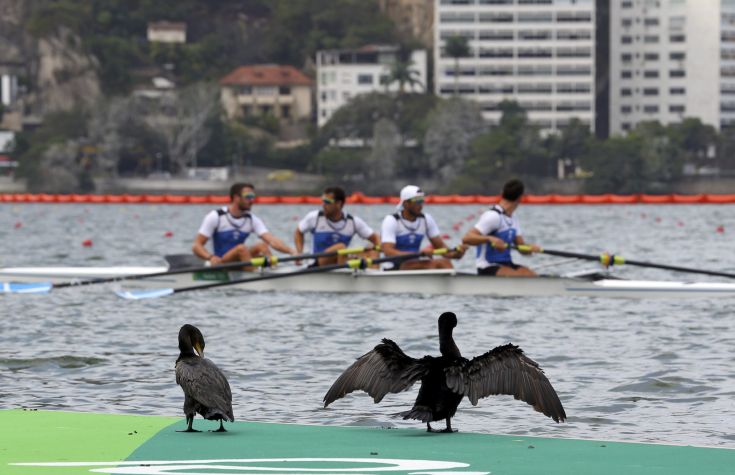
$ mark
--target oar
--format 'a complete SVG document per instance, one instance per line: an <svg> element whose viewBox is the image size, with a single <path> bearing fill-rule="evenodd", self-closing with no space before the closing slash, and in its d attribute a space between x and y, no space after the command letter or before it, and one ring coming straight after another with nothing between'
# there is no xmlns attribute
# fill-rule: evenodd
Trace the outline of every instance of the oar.
<svg viewBox="0 0 735 475"><path fill-rule="evenodd" d="M374 264L418 258L427 254L419 252L415 253L372 259L366 258L351 259L347 263L315 267L289 272L268 274L255 277L232 280L233 281L217 282L187 287L132 291L117 291L116 294L124 299L137 300L161 297L174 294L196 290L201 290L244 283L306 275L310 274L327 272L339 269L364 269ZM433 250L433 255L442 255L447 253L448 249L442 248Z"/></svg>
<svg viewBox="0 0 735 475"><path fill-rule="evenodd" d="M541 248L538 252L550 255L596 261L600 262L603 266L622 265L627 265L668 270L680 272L701 274L722 277L735 278L735 274L723 272L661 264L625 259L624 257L607 253L603 253L599 255L593 255L546 249ZM531 252L531 246L525 245L513 246L518 250L524 252Z"/></svg>
<svg viewBox="0 0 735 475"><path fill-rule="evenodd" d="M214 266L203 266L187 267L159 272L102 278L79 281L71 281L59 283L41 282L26 283L12 282L0 282L0 293L46 293L53 289L116 282L124 280L135 280L162 276L209 271L216 271L232 269L248 266L261 267L273 266L280 262L311 259L364 252L371 249L364 247L356 247L327 252L280 257L275 256L255 258L249 261L227 263Z"/></svg>

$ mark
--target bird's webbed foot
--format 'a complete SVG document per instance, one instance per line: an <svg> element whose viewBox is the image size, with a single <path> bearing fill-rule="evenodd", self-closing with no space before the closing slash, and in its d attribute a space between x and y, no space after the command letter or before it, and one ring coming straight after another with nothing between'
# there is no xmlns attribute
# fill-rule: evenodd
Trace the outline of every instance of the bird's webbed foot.
<svg viewBox="0 0 735 475"><path fill-rule="evenodd" d="M193 416L189 417L188 415L187 417L187 429L185 430L177 430L177 432L200 432L202 431L198 430L193 429Z"/></svg>
<svg viewBox="0 0 735 475"><path fill-rule="evenodd" d="M444 429L435 429L430 426L430 423L427 422L427 432L434 433L454 433L458 431L456 429L451 428L451 423L447 422L447 427Z"/></svg>
<svg viewBox="0 0 735 475"><path fill-rule="evenodd" d="M210 432L227 432L227 430L223 427L223 423L220 419L220 425L219 429L215 430L210 430Z"/></svg>

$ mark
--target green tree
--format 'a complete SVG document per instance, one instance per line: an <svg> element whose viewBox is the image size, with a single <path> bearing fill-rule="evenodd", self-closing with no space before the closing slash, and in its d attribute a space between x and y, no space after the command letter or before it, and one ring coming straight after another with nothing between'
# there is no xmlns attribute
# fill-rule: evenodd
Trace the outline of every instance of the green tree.
<svg viewBox="0 0 735 475"><path fill-rule="evenodd" d="M459 62L460 58L467 57L470 55L470 50L467 37L461 36L451 36L446 39L444 48L446 55L454 59L454 70L455 96L458 92L458 82L460 69L459 68Z"/></svg>
<svg viewBox="0 0 735 475"><path fill-rule="evenodd" d="M398 51L395 60L391 66L390 72L386 86L397 82L399 86L399 93L404 95L407 84L413 93L415 87L425 87L418 78L419 72L414 67L414 63L411 57L411 50L402 46Z"/></svg>

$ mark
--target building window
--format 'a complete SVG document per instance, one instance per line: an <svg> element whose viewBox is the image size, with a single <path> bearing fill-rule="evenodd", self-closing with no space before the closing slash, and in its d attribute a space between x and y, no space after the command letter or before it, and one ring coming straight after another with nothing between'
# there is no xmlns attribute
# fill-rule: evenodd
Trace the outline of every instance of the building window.
<svg viewBox="0 0 735 475"><path fill-rule="evenodd" d="M621 6L623 9L632 8L633 4L632 0L624 0L623 2L622 0Z"/></svg>
<svg viewBox="0 0 735 475"><path fill-rule="evenodd" d="M621 61L624 62L628 62L632 61L632 54L628 53L623 53L625 54L621 54Z"/></svg>
<svg viewBox="0 0 735 475"><path fill-rule="evenodd" d="M685 88L681 88L679 87L675 88L671 87L669 91L670 95L685 95Z"/></svg>
<svg viewBox="0 0 735 475"><path fill-rule="evenodd" d="M677 113L682 114L685 112L685 106L683 105L670 105L669 108L669 112L673 113Z"/></svg>
<svg viewBox="0 0 735 475"><path fill-rule="evenodd" d="M644 71L644 77L647 78L658 78L659 76L659 71L655 70L648 70Z"/></svg>
<svg viewBox="0 0 735 475"><path fill-rule="evenodd" d="M291 90L290 86L279 86L279 95L289 95L291 94Z"/></svg>
<svg viewBox="0 0 735 475"><path fill-rule="evenodd" d="M685 52L670 52L669 57L672 60L684 60L686 56Z"/></svg>
<svg viewBox="0 0 735 475"><path fill-rule="evenodd" d="M651 44L655 44L659 42L659 38L658 35L645 35L644 38L644 43Z"/></svg>
<svg viewBox="0 0 735 475"><path fill-rule="evenodd" d="M644 60L647 61L657 61L659 58L659 54L657 53L645 53L644 56Z"/></svg>
<svg viewBox="0 0 735 475"><path fill-rule="evenodd" d="M627 122L625 122L621 124L621 129L625 131L627 131L631 130L631 124Z"/></svg>
<svg viewBox="0 0 735 475"><path fill-rule="evenodd" d="M632 71L627 70L623 70L622 72L621 70L621 78L624 79L628 79L632 78Z"/></svg>
<svg viewBox="0 0 735 475"><path fill-rule="evenodd" d="M358 77L358 84L363 85L372 85L373 83L373 75L371 74L359 74Z"/></svg>
<svg viewBox="0 0 735 475"><path fill-rule="evenodd" d="M621 37L621 43L624 44L631 44L632 42L632 36L626 35L625 35Z"/></svg>
<svg viewBox="0 0 735 475"><path fill-rule="evenodd" d="M643 109L644 113L650 114L654 114L659 112L659 106L657 105L645 105Z"/></svg>
<svg viewBox="0 0 735 475"><path fill-rule="evenodd" d="M686 75L684 70L670 70L669 75L670 78L684 78Z"/></svg>
<svg viewBox="0 0 735 475"><path fill-rule="evenodd" d="M286 119L290 118L291 111L289 105L282 105L281 108L281 117Z"/></svg>
<svg viewBox="0 0 735 475"><path fill-rule="evenodd" d="M658 96L659 92L658 88L644 88L643 91L643 95L648 96Z"/></svg>
<svg viewBox="0 0 735 475"><path fill-rule="evenodd" d="M659 21L658 18L645 18L644 21L644 25L647 26L657 26L659 25Z"/></svg>
<svg viewBox="0 0 735 475"><path fill-rule="evenodd" d="M686 36L682 34L678 34L674 35L670 35L670 42L673 43L681 43L685 42Z"/></svg>
<svg viewBox="0 0 735 475"><path fill-rule="evenodd" d="M239 93L242 95L251 95L252 93L252 86L246 85L245 86L241 86L239 89Z"/></svg>
<svg viewBox="0 0 735 475"><path fill-rule="evenodd" d="M630 114L632 111L632 107L628 105L625 105L621 106L620 110L622 114Z"/></svg>
<svg viewBox="0 0 735 475"><path fill-rule="evenodd" d="M621 20L621 25L624 27L628 27L632 26L632 19L628 18L625 18Z"/></svg>
<svg viewBox="0 0 735 475"><path fill-rule="evenodd" d="M621 94L621 96L631 96L632 94L632 90L629 88L622 88L620 92Z"/></svg>
<svg viewBox="0 0 735 475"><path fill-rule="evenodd" d="M277 88L274 86L259 86L254 89L255 96L265 97L278 95L277 94Z"/></svg>

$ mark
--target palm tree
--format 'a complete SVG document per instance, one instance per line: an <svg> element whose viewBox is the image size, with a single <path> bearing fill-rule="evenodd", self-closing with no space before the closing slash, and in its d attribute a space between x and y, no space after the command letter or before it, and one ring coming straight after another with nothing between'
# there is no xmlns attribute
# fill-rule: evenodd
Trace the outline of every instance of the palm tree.
<svg viewBox="0 0 735 475"><path fill-rule="evenodd" d="M402 56L403 55L398 55L392 65L386 86L395 82L398 82L400 95L405 93L405 86L408 85L413 93L415 85L421 88L422 84L418 77L420 73L417 70L413 69L413 60Z"/></svg>
<svg viewBox="0 0 735 475"><path fill-rule="evenodd" d="M445 50L446 54L454 59L454 65L455 95L457 95L458 91L459 62L459 58L470 56L470 50L467 37L461 36L449 36L445 42Z"/></svg>

